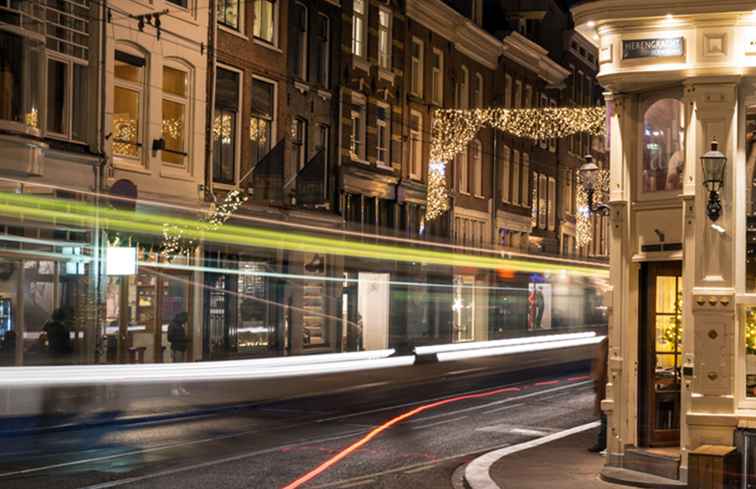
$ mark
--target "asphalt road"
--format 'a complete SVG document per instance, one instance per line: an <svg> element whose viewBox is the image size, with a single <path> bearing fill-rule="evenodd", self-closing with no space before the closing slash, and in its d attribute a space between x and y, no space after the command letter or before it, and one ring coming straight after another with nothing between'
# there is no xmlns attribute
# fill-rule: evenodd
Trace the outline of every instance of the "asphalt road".
<svg viewBox="0 0 756 489"><path fill-rule="evenodd" d="M473 378L445 379L434 384L393 389L363 389L322 398L292 401L174 421L70 430L53 433L0 438L0 486L4 489L26 488L151 489L281 488L345 449L375 428L401 414L439 400L505 388L495 395L456 401L426 410L393 426L301 487L305 488L450 488L453 470L482 452L534 439L594 420L592 386L583 371L564 374L514 379L480 376Z"/></svg>

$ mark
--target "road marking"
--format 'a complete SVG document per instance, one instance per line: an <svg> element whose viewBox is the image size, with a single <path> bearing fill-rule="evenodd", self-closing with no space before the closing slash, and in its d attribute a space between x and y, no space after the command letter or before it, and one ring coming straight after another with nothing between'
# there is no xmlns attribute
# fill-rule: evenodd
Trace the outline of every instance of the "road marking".
<svg viewBox="0 0 756 489"><path fill-rule="evenodd" d="M421 429L435 426L448 423L454 422L463 419L467 418L467 416L462 416L458 417L449 419L421 425L413 426L412 425L411 429Z"/></svg>
<svg viewBox="0 0 756 489"><path fill-rule="evenodd" d="M445 374L443 375L450 376L459 375L469 373L476 372L484 370L487 370L487 367L480 367L478 368L473 368L461 370L452 371Z"/></svg>
<svg viewBox="0 0 756 489"><path fill-rule="evenodd" d="M525 450L549 443L572 435L598 427L601 422L595 421L522 443L515 445L499 449L485 454L473 460L465 469L465 482L473 489L483 488L492 489L500 488L493 480L490 475L490 470L491 466L503 457Z"/></svg>
<svg viewBox="0 0 756 489"><path fill-rule="evenodd" d="M493 409L486 411L481 414L490 414L502 411L511 409L525 405L527 403L516 403L518 404L514 404L501 407Z"/></svg>
<svg viewBox="0 0 756 489"><path fill-rule="evenodd" d="M548 434L548 432L536 430L527 429L523 428L514 428L510 430L510 433L525 435L532 436L544 436Z"/></svg>

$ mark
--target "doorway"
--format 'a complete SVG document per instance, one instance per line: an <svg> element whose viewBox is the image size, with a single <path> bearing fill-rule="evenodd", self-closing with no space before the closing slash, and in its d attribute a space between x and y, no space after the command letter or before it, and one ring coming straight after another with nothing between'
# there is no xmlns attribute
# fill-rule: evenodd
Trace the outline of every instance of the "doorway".
<svg viewBox="0 0 756 489"><path fill-rule="evenodd" d="M679 446L680 434L680 394L682 359L682 273L681 261L653 262L643 264L641 269L640 288L639 380L639 436L640 446L652 447L667 446Z"/></svg>

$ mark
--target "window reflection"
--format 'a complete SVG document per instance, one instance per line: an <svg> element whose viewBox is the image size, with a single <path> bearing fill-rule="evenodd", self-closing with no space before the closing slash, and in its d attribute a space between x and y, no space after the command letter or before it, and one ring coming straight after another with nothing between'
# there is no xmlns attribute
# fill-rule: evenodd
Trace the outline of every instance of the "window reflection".
<svg viewBox="0 0 756 489"><path fill-rule="evenodd" d="M682 177L685 165L684 146L684 108L683 103L675 99L661 99L649 107L644 116L643 137L643 192L678 191L682 189Z"/></svg>

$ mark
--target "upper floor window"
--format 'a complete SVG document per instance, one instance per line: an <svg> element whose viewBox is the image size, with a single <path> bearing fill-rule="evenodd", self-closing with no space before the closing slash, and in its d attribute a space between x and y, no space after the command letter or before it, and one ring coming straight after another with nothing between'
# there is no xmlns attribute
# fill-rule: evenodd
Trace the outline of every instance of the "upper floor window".
<svg viewBox="0 0 756 489"><path fill-rule="evenodd" d="M389 114L387 114L388 109L384 107L377 107L376 127L377 131L376 158L377 165L388 165L389 163L388 157L390 144L390 134L389 123L390 119Z"/></svg>
<svg viewBox="0 0 756 489"><path fill-rule="evenodd" d="M307 141L308 125L307 120L300 118L294 118L294 131L295 137L294 144L296 149L297 169L300 170L304 167L307 162Z"/></svg>
<svg viewBox="0 0 756 489"><path fill-rule="evenodd" d="M522 173L521 190L520 197L522 206L527 207L529 203L528 201L529 193L528 191L529 187L529 182L528 178L529 172L529 154L523 152L522 157L522 168L521 175Z"/></svg>
<svg viewBox="0 0 756 489"><path fill-rule="evenodd" d="M391 69L391 15L390 11L380 8L378 18L379 22L378 29L378 62L380 67L384 69Z"/></svg>
<svg viewBox="0 0 756 489"><path fill-rule="evenodd" d="M365 160L365 155L364 140L366 128L365 119L365 107L361 106L360 108L351 112L351 129L350 152L352 159L359 160Z"/></svg>
<svg viewBox="0 0 756 489"><path fill-rule="evenodd" d="M547 177L543 174L537 174L538 178L537 182L538 188L538 227L542 229L547 229ZM536 183L535 178L534 180L534 186Z"/></svg>
<svg viewBox="0 0 756 489"><path fill-rule="evenodd" d="M501 200L504 202L510 202L510 148L504 144L501 149L500 160L500 170L501 180L500 184L501 188Z"/></svg>
<svg viewBox="0 0 756 489"><path fill-rule="evenodd" d="M308 40L308 11L306 6L300 2L296 2L294 12L295 29L296 35L295 55L296 63L295 61L296 76L303 80L307 80Z"/></svg>
<svg viewBox="0 0 756 489"><path fill-rule="evenodd" d="M459 91L458 98L458 108L466 109L469 108L469 71L465 66L461 66L461 80L458 86Z"/></svg>
<svg viewBox="0 0 756 489"><path fill-rule="evenodd" d="M43 48L42 44L4 30L0 30L0 85L0 119L20 123L35 129L40 129L39 114L40 110L41 88L39 82L41 78L40 73L42 66L40 52Z"/></svg>
<svg viewBox="0 0 756 489"><path fill-rule="evenodd" d="M352 53L357 56L364 57L366 56L366 31L367 27L366 18L366 4L365 0L354 0L353 3L352 30Z"/></svg>
<svg viewBox="0 0 756 489"><path fill-rule="evenodd" d="M483 165L482 156L482 143L478 140L474 140L470 146L470 165L472 173L472 186L473 194L478 197L483 197L483 189L482 176L483 172L482 163Z"/></svg>
<svg viewBox="0 0 756 489"><path fill-rule="evenodd" d="M440 49L434 48L432 52L432 87L431 85L432 93L432 102L438 105L443 105L443 53Z"/></svg>
<svg viewBox="0 0 756 489"><path fill-rule="evenodd" d="M473 94L473 100L475 107L479 108L483 108L484 90L484 86L483 77L480 73L476 73L475 78L475 84Z"/></svg>
<svg viewBox="0 0 756 489"><path fill-rule="evenodd" d="M134 158L140 158L142 153L143 130L142 125L144 105L145 63L144 58L125 52L116 50L115 55L113 105L112 127L113 141L113 155Z"/></svg>
<svg viewBox="0 0 756 489"><path fill-rule="evenodd" d="M522 106L522 82L518 80L515 82L514 103L513 101L514 107L515 108L521 108Z"/></svg>
<svg viewBox="0 0 756 489"><path fill-rule="evenodd" d="M410 118L410 178L417 180L422 180L423 164L422 138L423 130L423 125L422 114L412 111Z"/></svg>
<svg viewBox="0 0 756 489"><path fill-rule="evenodd" d="M238 123L240 100L240 72L218 67L216 73L216 85L213 124L213 181L217 183L230 184L235 184L237 176L237 159Z"/></svg>
<svg viewBox="0 0 756 489"><path fill-rule="evenodd" d="M219 23L224 26L236 30L241 30L241 15L242 11L240 8L241 0L217 0L217 11L216 13Z"/></svg>
<svg viewBox="0 0 756 489"><path fill-rule="evenodd" d="M527 84L525 87L524 97L524 101L523 106L526 108L531 108L532 106L532 97L533 91L531 85Z"/></svg>
<svg viewBox="0 0 756 489"><path fill-rule="evenodd" d="M505 85L504 104L505 108L512 108L512 78L508 73L505 77Z"/></svg>
<svg viewBox="0 0 756 489"><path fill-rule="evenodd" d="M672 191L678 191L682 189L682 178L685 165L684 142L684 105L681 101L671 98L665 98L655 102L645 111L643 126L643 192Z"/></svg>
<svg viewBox="0 0 756 489"><path fill-rule="evenodd" d="M520 176L521 154L519 150L513 150L512 177L512 205L520 205ZM525 174L525 180L527 180L527 174Z"/></svg>
<svg viewBox="0 0 756 489"><path fill-rule="evenodd" d="M418 96L423 96L423 42L416 38L412 38L411 57L411 93Z"/></svg>
<svg viewBox="0 0 756 489"><path fill-rule="evenodd" d="M556 208L555 204L556 200L556 179L553 177L548 177L548 210L547 212L548 230L553 232L556 228Z"/></svg>
<svg viewBox="0 0 756 489"><path fill-rule="evenodd" d="M254 12L253 35L254 37L272 45L276 44L278 5L277 0L254 0Z"/></svg>
<svg viewBox="0 0 756 489"><path fill-rule="evenodd" d="M482 0L471 0L472 5L471 6L471 18L475 24L482 25Z"/></svg>
<svg viewBox="0 0 756 489"><path fill-rule="evenodd" d="M457 155L458 184L459 192L465 194L469 194L469 150L467 147Z"/></svg>
<svg viewBox="0 0 756 489"><path fill-rule="evenodd" d="M318 21L316 25L317 32L314 38L314 44L312 52L314 81L327 88L329 81L330 38L330 20L325 14L318 14Z"/></svg>
<svg viewBox="0 0 756 489"><path fill-rule="evenodd" d="M269 153L273 145L273 141L275 124L275 107L276 85L272 82L258 78L253 78L252 83L252 114L250 118L250 136L252 155L252 165L256 164Z"/></svg>
<svg viewBox="0 0 756 489"><path fill-rule="evenodd" d="M186 166L188 151L187 142L188 126L190 121L189 112L189 74L185 71L173 67L165 66L163 71L162 130L162 137L165 142L165 146L161 152L163 161L175 165Z"/></svg>
<svg viewBox="0 0 756 489"><path fill-rule="evenodd" d="M58 58L50 54L48 54L47 77L46 132L51 135L81 141L86 140L87 101L87 65L76 62L68 58Z"/></svg>

